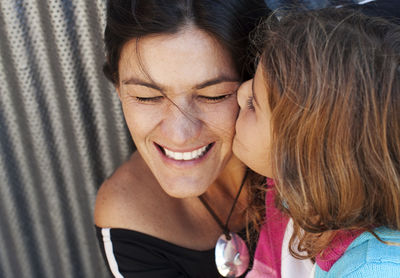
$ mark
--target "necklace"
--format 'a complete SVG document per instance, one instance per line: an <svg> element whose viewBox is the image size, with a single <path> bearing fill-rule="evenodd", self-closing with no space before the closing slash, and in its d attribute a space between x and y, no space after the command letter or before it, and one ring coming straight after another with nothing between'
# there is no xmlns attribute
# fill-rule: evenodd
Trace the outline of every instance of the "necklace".
<svg viewBox="0 0 400 278"><path fill-rule="evenodd" d="M244 273L247 269L249 264L249 253L246 244L242 238L234 232L230 232L228 224L247 177L248 171L246 170L245 174L226 221L224 225L222 222L202 196L198 197L208 211L223 231L223 234L218 239L215 248L215 263L220 274L224 277L230 277L228 278L238 277Z"/></svg>

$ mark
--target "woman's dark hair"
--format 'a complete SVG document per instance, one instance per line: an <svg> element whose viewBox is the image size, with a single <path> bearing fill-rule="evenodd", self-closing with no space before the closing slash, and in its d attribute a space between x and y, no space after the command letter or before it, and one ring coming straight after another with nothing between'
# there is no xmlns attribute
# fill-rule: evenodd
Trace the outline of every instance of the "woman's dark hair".
<svg viewBox="0 0 400 278"><path fill-rule="evenodd" d="M249 43L249 34L256 26L262 17L268 15L268 10L263 0L176 0L172 1L160 0L109 0L107 10L107 23L105 31L105 43L107 59L103 69L105 75L113 84L118 84L118 66L121 50L125 43L132 39L154 34L172 34L177 32L187 25L193 25L215 37L226 50L230 52L238 73L240 73L243 80L250 78L252 72L247 62L251 60L247 51Z"/></svg>

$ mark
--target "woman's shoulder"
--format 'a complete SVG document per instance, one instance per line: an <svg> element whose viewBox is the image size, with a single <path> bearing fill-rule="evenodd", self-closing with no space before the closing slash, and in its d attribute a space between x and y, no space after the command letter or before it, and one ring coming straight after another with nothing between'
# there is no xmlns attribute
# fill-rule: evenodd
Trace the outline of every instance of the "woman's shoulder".
<svg viewBox="0 0 400 278"><path fill-rule="evenodd" d="M355 239L351 245L347 249L343 256L335 263L327 275L316 275L316 277L344 277L348 278L363 277L400 277L400 231L393 230L383 227L381 227L374 230L380 241L372 234L368 232L365 232Z"/></svg>
<svg viewBox="0 0 400 278"><path fill-rule="evenodd" d="M94 216L95 224L100 227L138 228L147 217L142 217L145 210L149 215L151 212L151 206L148 206L148 198L156 199L158 195L153 191L158 187L153 184L156 182L150 171L137 153L134 153L131 157L116 170L100 187L97 193ZM135 219L134 224L131 220Z"/></svg>

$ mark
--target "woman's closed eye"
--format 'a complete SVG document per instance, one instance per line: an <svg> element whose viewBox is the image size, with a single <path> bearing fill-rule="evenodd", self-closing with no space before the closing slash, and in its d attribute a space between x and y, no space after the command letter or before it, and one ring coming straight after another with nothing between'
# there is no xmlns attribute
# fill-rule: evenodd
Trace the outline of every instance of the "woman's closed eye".
<svg viewBox="0 0 400 278"><path fill-rule="evenodd" d="M208 96L200 95L197 97L206 102L214 103L219 102L228 98L234 94L235 93L230 93L228 94L216 96Z"/></svg>
<svg viewBox="0 0 400 278"><path fill-rule="evenodd" d="M144 103L155 103L160 101L165 97L163 96L147 97L140 97L136 96L135 99L136 97L137 102Z"/></svg>

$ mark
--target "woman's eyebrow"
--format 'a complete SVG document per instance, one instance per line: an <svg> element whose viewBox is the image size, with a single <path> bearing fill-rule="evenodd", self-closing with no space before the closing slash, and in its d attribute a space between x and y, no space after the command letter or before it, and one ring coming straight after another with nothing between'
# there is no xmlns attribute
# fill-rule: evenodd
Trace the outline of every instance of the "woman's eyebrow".
<svg viewBox="0 0 400 278"><path fill-rule="evenodd" d="M239 82L239 79L226 76L218 76L220 77L213 78L205 81L195 86L193 89L199 90L204 88L210 86L225 82Z"/></svg>
<svg viewBox="0 0 400 278"><path fill-rule="evenodd" d="M198 90L214 85L225 82L239 82L239 79L233 78L226 76L218 76L220 77L213 78L205 81L193 87L193 89ZM133 77L126 79L121 82L124 85L135 85L142 86L161 91L163 91L163 90L162 86L157 85L153 83Z"/></svg>
<svg viewBox="0 0 400 278"><path fill-rule="evenodd" d="M164 90L159 86L153 83L152 83L142 80L133 77L122 81L121 83L124 85L135 85L142 86L157 90L162 91Z"/></svg>

